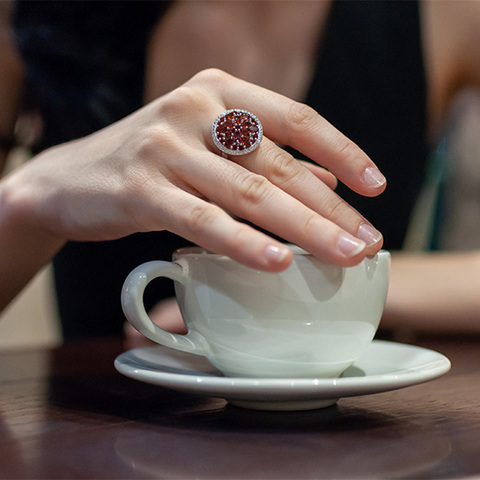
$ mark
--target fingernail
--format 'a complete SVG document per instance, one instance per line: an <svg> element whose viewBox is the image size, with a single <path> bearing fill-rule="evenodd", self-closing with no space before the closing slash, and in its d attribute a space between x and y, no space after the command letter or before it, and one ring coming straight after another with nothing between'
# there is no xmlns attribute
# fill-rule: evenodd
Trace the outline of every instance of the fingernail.
<svg viewBox="0 0 480 480"><path fill-rule="evenodd" d="M280 263L289 255L290 249L287 247L280 247L273 245L271 245L267 247L265 251L265 255L270 262L279 263Z"/></svg>
<svg viewBox="0 0 480 480"><path fill-rule="evenodd" d="M365 183L369 186L373 188L378 188L382 186L386 183L386 179L380 171L375 167L370 166L365 169L363 173L363 179Z"/></svg>
<svg viewBox="0 0 480 480"><path fill-rule="evenodd" d="M382 238L382 234L372 226L366 223L362 223L358 229L357 236L362 240L369 246L373 245L379 242Z"/></svg>
<svg viewBox="0 0 480 480"><path fill-rule="evenodd" d="M340 252L346 257L351 257L356 255L366 248L366 243L351 235L347 234L340 234L337 241L337 246Z"/></svg>

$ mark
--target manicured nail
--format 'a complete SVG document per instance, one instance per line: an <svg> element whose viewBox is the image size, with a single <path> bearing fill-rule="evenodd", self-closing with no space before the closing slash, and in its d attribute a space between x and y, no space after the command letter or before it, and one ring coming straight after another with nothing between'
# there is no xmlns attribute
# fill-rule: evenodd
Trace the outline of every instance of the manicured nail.
<svg viewBox="0 0 480 480"><path fill-rule="evenodd" d="M386 183L386 179L380 171L375 167L367 167L363 173L363 179L366 184L372 188L378 188L382 186Z"/></svg>
<svg viewBox="0 0 480 480"><path fill-rule="evenodd" d="M367 223L362 223L358 229L357 236L367 244L367 246L371 246L379 242L382 238L382 234L372 226Z"/></svg>
<svg viewBox="0 0 480 480"><path fill-rule="evenodd" d="M346 257L351 257L356 255L362 251L366 248L366 243L363 241L349 234L340 234L337 241L337 246L340 252Z"/></svg>
<svg viewBox="0 0 480 480"><path fill-rule="evenodd" d="M280 247L275 245L271 245L267 247L265 251L265 255L270 262L279 263L280 263L289 255L290 249L287 247Z"/></svg>

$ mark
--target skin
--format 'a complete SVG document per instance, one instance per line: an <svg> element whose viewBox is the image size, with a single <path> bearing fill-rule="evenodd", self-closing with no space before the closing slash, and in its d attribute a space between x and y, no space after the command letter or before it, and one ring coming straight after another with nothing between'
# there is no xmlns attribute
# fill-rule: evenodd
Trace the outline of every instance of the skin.
<svg viewBox="0 0 480 480"><path fill-rule="evenodd" d="M371 196L381 193L385 187L384 179L366 154L309 107L211 68L199 73L182 86L152 102L136 113L86 138L50 149L7 176L0 184L0 274L1 308L5 307L32 276L69 240L87 241L110 240L138 232L167 229L211 250L227 255L248 266L273 272L285 269L291 261L291 250L266 235L234 219L230 214L246 219L308 250L321 259L347 266L355 264L381 248L382 238L365 219L333 192L334 175L359 193ZM240 102L244 108L256 112L263 124L266 137L253 153L230 160L218 155L210 134L210 127L216 116ZM329 169L331 174L319 168L308 168L275 144L289 144ZM372 182L372 172L382 180ZM365 237L369 244L356 237Z"/></svg>
<svg viewBox="0 0 480 480"><path fill-rule="evenodd" d="M382 321L382 327L417 334L441 333L446 334L478 334L480 330L479 318L480 300L478 293L478 281L480 269L480 254L474 251L457 253L411 254L398 253L393 256L389 293L386 312Z"/></svg>

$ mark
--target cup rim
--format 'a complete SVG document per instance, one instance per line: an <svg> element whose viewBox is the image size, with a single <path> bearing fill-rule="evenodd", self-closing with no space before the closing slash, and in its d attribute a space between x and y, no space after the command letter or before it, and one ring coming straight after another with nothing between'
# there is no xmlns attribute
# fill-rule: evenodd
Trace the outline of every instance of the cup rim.
<svg viewBox="0 0 480 480"><path fill-rule="evenodd" d="M193 246L183 247L178 249L174 251L172 257L174 261L178 259L189 255L196 256L200 256L207 255L212 257L229 259L229 257L223 254L219 254L211 251L205 248L200 246L192 245ZM313 257L313 255L305 250L296 245L292 244L284 244L291 249L294 255L298 256ZM382 248L376 255L370 256L365 257L368 258L373 258L376 256L380 257L383 256L391 256L390 252Z"/></svg>

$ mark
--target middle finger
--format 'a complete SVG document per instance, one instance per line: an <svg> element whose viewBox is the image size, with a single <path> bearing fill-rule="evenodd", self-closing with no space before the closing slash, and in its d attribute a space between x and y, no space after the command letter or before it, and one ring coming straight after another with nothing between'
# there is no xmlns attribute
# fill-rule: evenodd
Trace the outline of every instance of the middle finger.
<svg viewBox="0 0 480 480"><path fill-rule="evenodd" d="M365 255L365 243L351 235L347 231L309 207L293 196L279 188L263 175L255 173L236 163L212 153L197 150L195 156L197 160L177 173L196 190L207 198L228 211L303 248L319 258L337 264L347 266L357 264ZM324 185L325 190L330 190Z"/></svg>
<svg viewBox="0 0 480 480"><path fill-rule="evenodd" d="M382 235L361 215L300 162L287 152L265 137L258 149L250 154L236 157L235 161L250 171L262 175L273 184L319 214L335 223L350 233L365 241L369 249L368 253L373 253L380 248L382 241Z"/></svg>

